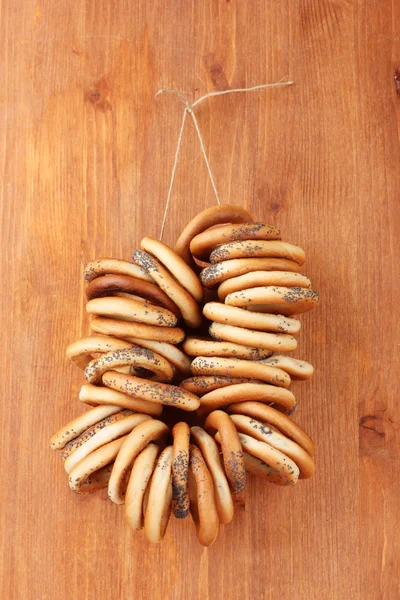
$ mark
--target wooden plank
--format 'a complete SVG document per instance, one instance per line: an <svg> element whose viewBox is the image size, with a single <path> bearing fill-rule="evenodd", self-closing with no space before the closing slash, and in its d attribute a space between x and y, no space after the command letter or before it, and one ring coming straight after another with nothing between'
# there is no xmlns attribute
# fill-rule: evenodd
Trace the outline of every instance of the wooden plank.
<svg viewBox="0 0 400 600"><path fill-rule="evenodd" d="M393 77L400 64L400 7L391 1L303 0L264 2L104 1L3 0L1 11L2 92L1 97L2 334L1 471L4 475L0 522L0 597L9 599L96 598L238 598L319 600L395 598L399 597L399 478L397 401L399 389L396 365L400 339L398 318L399 262L396 256L400 225L398 191L400 187L399 104ZM304 317L298 354L316 365L315 379L294 387L300 404L296 419L315 439L317 451L317 477L290 489L277 489L250 478L246 503L208 551L198 546L191 521L171 523L164 544L154 546L125 527L123 511L100 494L83 499L70 493L59 459L48 448L48 438L57 427L81 410L76 399L82 376L64 360L65 345L88 331L83 299L82 266L95 256L129 257L143 235L159 233L183 106L176 97L153 97L160 87L179 89L196 98L209 91L276 81L286 77L296 81L293 87L213 99L201 105L197 114L222 200L246 206L257 218L278 224L287 240L301 245L307 252L306 272L322 295L321 307ZM192 123L187 124L165 237L172 244L186 222L198 211L215 203Z"/></svg>

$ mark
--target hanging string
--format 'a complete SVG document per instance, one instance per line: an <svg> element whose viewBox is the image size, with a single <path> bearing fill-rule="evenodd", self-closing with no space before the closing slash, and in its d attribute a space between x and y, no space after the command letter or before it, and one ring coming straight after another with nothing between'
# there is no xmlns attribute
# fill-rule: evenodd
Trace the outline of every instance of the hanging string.
<svg viewBox="0 0 400 600"><path fill-rule="evenodd" d="M160 233L160 241L162 241L163 236L171 199L173 186L175 178L183 136L187 115L189 114L192 118L197 134L204 159L213 189L218 205L222 204L221 202L208 158L203 139L195 113L193 109L204 100L208 98L234 93L250 92L272 87L276 87L293 85L293 81L281 81L275 83L258 85L248 88L239 88L220 91L216 91L205 94L192 103L190 103L189 98L184 94L177 90L161 89L155 95L156 99L160 94L167 93L177 95L185 105L176 150L167 197Z"/></svg>

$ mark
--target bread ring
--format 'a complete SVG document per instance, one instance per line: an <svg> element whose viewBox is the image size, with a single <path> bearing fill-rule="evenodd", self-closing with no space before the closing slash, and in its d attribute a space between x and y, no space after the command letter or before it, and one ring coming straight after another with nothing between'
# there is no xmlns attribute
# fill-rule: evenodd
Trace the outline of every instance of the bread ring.
<svg viewBox="0 0 400 600"><path fill-rule="evenodd" d="M204 231L193 238L190 244L190 251L197 259L204 260L208 260L211 252L216 246L238 240L249 240L253 239L262 240L269 240L280 239L280 231L274 226L262 223L256 223L251 222L247 223L221 225Z"/></svg>
<svg viewBox="0 0 400 600"><path fill-rule="evenodd" d="M256 313L250 313L246 309L228 305L217 302L209 302L203 308L203 314L209 319L218 323L226 324L263 331L295 334L299 332L301 325L300 321L279 315Z"/></svg>
<svg viewBox="0 0 400 600"><path fill-rule="evenodd" d="M154 304L162 306L170 311L178 317L180 317L180 311L174 302L154 283L123 275L107 275L95 279L86 287L86 296L88 301L100 297L106 296L112 293L127 293L131 299L133 294Z"/></svg>
<svg viewBox="0 0 400 600"><path fill-rule="evenodd" d="M246 472L244 467L242 451L241 445L237 431L230 417L224 411L216 410L209 414L205 422L205 430L214 436L217 431L219 434L219 440L221 445L225 472L227 477L232 495L238 495L244 490L246 481Z"/></svg>
<svg viewBox="0 0 400 600"><path fill-rule="evenodd" d="M164 308L153 305L145 301L141 302L137 300L117 297L104 297L91 300L86 304L87 313L117 318L124 320L140 322L150 325L173 327L177 324L177 317L170 311Z"/></svg>
<svg viewBox="0 0 400 600"><path fill-rule="evenodd" d="M189 457L190 429L186 422L179 422L172 427L173 445L172 478L172 511L175 517L179 519L183 519L187 517L189 510L188 479Z"/></svg>
<svg viewBox="0 0 400 600"><path fill-rule="evenodd" d="M224 340L271 351L291 351L297 348L297 340L292 335L280 333L272 333L250 329L213 322L209 328L209 332L211 336L219 340Z"/></svg>
<svg viewBox="0 0 400 600"><path fill-rule="evenodd" d="M92 331L125 339L130 337L157 341L174 344L180 343L185 337L184 331L180 328L176 327L162 327L107 318L97 317L92 317L91 322L91 327Z"/></svg>
<svg viewBox="0 0 400 600"><path fill-rule="evenodd" d="M67 473L70 473L77 464L92 452L112 441L127 434L135 428L139 423L152 419L149 415L135 414L121 419L110 425L96 432L77 448L65 461L64 466Z"/></svg>
<svg viewBox="0 0 400 600"><path fill-rule="evenodd" d="M290 375L292 380L304 380L310 378L313 374L314 369L310 363L289 357L285 355L274 355L271 357L263 360L262 362L271 366L275 366L285 371Z"/></svg>
<svg viewBox="0 0 400 600"><path fill-rule="evenodd" d="M209 546L215 542L219 532L219 517L215 501L213 480L209 470L198 447L190 444L190 468L189 479L190 509L192 517L196 527L196 532L199 543L203 546Z"/></svg>
<svg viewBox="0 0 400 600"><path fill-rule="evenodd" d="M137 398L133 398L127 395L107 387L102 387L89 384L83 384L79 393L79 400L84 403L92 406L105 404L127 409L137 412L154 416L159 416L162 412L162 405Z"/></svg>
<svg viewBox="0 0 400 600"><path fill-rule="evenodd" d="M206 209L194 217L186 226L177 240L175 247L175 252L179 255L193 268L195 265L191 256L190 247L191 242L194 237L211 227L218 224L253 222L251 215L244 209L238 206L230 205L219 205Z"/></svg>
<svg viewBox="0 0 400 600"><path fill-rule="evenodd" d="M153 238L146 236L141 242L141 248L153 256L161 262L185 290L200 304L203 299L203 290L200 281L195 273L179 255L167 245Z"/></svg>
<svg viewBox="0 0 400 600"><path fill-rule="evenodd" d="M72 491L79 492L81 487L93 473L103 468L113 462L118 454L124 442L128 436L123 436L101 447L84 458L71 472L69 476L69 485Z"/></svg>
<svg viewBox="0 0 400 600"><path fill-rule="evenodd" d="M265 479L270 483L277 485L284 486L286 485L286 479L279 473L271 467L261 460L250 454L243 452L244 462L246 471L258 477Z"/></svg>
<svg viewBox="0 0 400 600"><path fill-rule="evenodd" d="M172 469L172 446L168 446L162 452L158 459L148 490L147 506L145 512L144 528L147 539L151 542L155 543L159 542L164 538L168 524L171 512L172 494L171 469Z"/></svg>
<svg viewBox="0 0 400 600"><path fill-rule="evenodd" d="M177 371L181 376L185 376L190 373L191 360L187 355L174 345L162 342L150 340L145 340L133 337L129 337L128 341L134 344L148 349L164 357Z"/></svg>
<svg viewBox="0 0 400 600"><path fill-rule="evenodd" d="M219 358L197 357L192 361L191 370L194 375L220 375L236 377L246 377L258 379L282 387L288 388L291 381L290 376L283 370L254 362L244 360L229 358Z"/></svg>
<svg viewBox="0 0 400 600"><path fill-rule="evenodd" d="M120 407L107 405L105 406L99 406L90 410L70 421L56 432L50 439L50 447L55 450L64 448L68 442L76 438L88 428L100 421L107 418L112 415L121 411Z"/></svg>
<svg viewBox="0 0 400 600"><path fill-rule="evenodd" d="M306 312L314 308L319 303L319 296L318 292L307 288L293 287L292 288L267 286L247 289L227 295L225 299L226 304L234 306L263 305L268 312L289 315Z"/></svg>
<svg viewBox="0 0 400 600"><path fill-rule="evenodd" d="M108 488L108 496L116 504L124 504L126 478L129 473L132 464L140 452L151 442L157 440L161 442L165 439L169 431L168 426L158 420L150 419L139 424L126 438L116 458L111 475Z"/></svg>
<svg viewBox="0 0 400 600"><path fill-rule="evenodd" d="M123 366L131 365L132 366L146 369L156 374L161 381L170 381L174 374L173 369L167 360L147 349L139 347L132 347L130 348L118 350L104 354L99 358L92 360L86 367L84 373L88 383L99 383L103 374L107 371Z"/></svg>
<svg viewBox="0 0 400 600"><path fill-rule="evenodd" d="M315 472L315 465L313 460L309 454L299 445L283 435L281 433L270 428L265 424L246 415L240 415L230 414L231 418L234 423L237 430L258 440L266 443L278 450L295 462L300 471L299 478L304 479L312 477Z"/></svg>
<svg viewBox="0 0 400 600"><path fill-rule="evenodd" d="M196 328L200 326L202 319L202 314L196 301L169 273L158 261L145 251L141 250L136 250L133 254L133 260L147 271L153 278L160 287L176 304L179 308L186 324L190 327Z"/></svg>
<svg viewBox="0 0 400 600"><path fill-rule="evenodd" d="M245 241L235 241L224 244L214 249L210 255L210 262L213 264L223 261L241 258L282 258L292 260L301 266L305 261L305 253L303 249L290 243L279 241L247 240Z"/></svg>
<svg viewBox="0 0 400 600"><path fill-rule="evenodd" d="M232 519L234 515L234 507L230 490L220 459L218 446L212 437L200 427L195 426L190 429L194 441L199 448L210 472L214 485L214 489L215 501L220 523L225 524L229 523Z"/></svg>
<svg viewBox="0 0 400 600"><path fill-rule="evenodd" d="M296 400L294 395L290 390L273 385L256 383L240 383L224 387L218 388L204 395L200 399L200 403L199 414L204 414L233 403L239 403L251 400L268 403L272 403L290 414L296 409Z"/></svg>
<svg viewBox="0 0 400 600"><path fill-rule="evenodd" d="M311 438L305 433L303 429L290 418L284 414L271 407L259 402L245 402L232 404L227 408L228 413L242 414L247 415L274 427L286 436L298 444L312 457L314 457L314 444Z"/></svg>
<svg viewBox="0 0 400 600"><path fill-rule="evenodd" d="M119 412L109 416L94 424L81 433L80 435L67 443L61 451L61 460L64 462L84 444L100 431L124 419L132 414L132 411L124 409Z"/></svg>
<svg viewBox="0 0 400 600"><path fill-rule="evenodd" d="M311 288L311 282L308 278L300 273L280 271L258 271L252 271L240 276L234 277L223 282L218 288L218 297L222 303L228 294L255 287L275 286L290 287L296 287Z"/></svg>
<svg viewBox="0 0 400 600"><path fill-rule="evenodd" d="M115 371L108 371L103 376L102 380L106 386L134 397L160 404L174 406L183 410L192 411L197 410L200 404L199 398L193 394L173 385L145 380L134 376L122 374Z"/></svg>
<svg viewBox="0 0 400 600"><path fill-rule="evenodd" d="M249 382L256 383L264 383L260 380L243 377L234 377L211 375L206 375L204 376L195 376L184 380L180 383L180 387L194 394L201 396L215 389L221 388L236 384Z"/></svg>
<svg viewBox="0 0 400 600"><path fill-rule="evenodd" d="M285 271L298 272L300 268L297 262L288 259L274 258L243 258L237 259L229 260L207 267L200 272L200 279L204 287L208 288L212 288L231 278L235 278L250 272L263 270L266 271Z"/></svg>
<svg viewBox="0 0 400 600"><path fill-rule="evenodd" d="M92 353L106 353L120 349L131 347L131 343L116 338L96 336L83 338L70 344L67 348L66 354L68 359L77 366L84 369L93 358Z"/></svg>
<svg viewBox="0 0 400 600"><path fill-rule="evenodd" d="M87 478L81 485L79 489L79 493L93 493L99 490L107 487L111 472L112 468L112 464L110 464L100 469Z"/></svg>
<svg viewBox="0 0 400 600"><path fill-rule="evenodd" d="M153 279L142 269L133 263L124 260L114 259L109 259L98 259L88 263L84 269L84 278L88 283L98 277L111 274L120 275L127 275L135 278L154 283Z"/></svg>
<svg viewBox="0 0 400 600"><path fill-rule="evenodd" d="M271 356L272 352L252 347L245 346L230 342L221 342L213 340L202 339L191 337L187 337L182 346L185 352L190 356L211 356L244 358L245 359L257 361Z"/></svg>
<svg viewBox="0 0 400 600"><path fill-rule="evenodd" d="M294 461L293 461L280 451L266 443L258 440L251 436L240 433L238 435L244 451L261 460L278 472L285 480L284 485L294 485L297 481L299 477L299 469Z"/></svg>
<svg viewBox="0 0 400 600"><path fill-rule="evenodd" d="M144 522L143 506L144 496L155 467L156 462L160 449L157 445L151 443L140 452L135 460L133 466L126 490L125 503L125 513L127 522L134 530L142 530Z"/></svg>

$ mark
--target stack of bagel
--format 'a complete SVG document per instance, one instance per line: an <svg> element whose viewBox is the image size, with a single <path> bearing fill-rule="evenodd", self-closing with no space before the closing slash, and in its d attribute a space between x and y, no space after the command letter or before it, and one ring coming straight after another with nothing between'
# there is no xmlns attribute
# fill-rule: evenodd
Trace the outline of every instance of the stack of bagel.
<svg viewBox="0 0 400 600"><path fill-rule="evenodd" d="M115 504L124 504L127 522L135 530L143 529L150 542L163 540L171 514L180 519L192 514L200 544L207 546L215 541L221 524L228 524L234 516L234 500L243 500L247 471L279 485L290 485L313 475L313 442L290 417L297 403L289 387L291 380L311 377L312 365L280 353L294 350L300 322L291 316L315 306L319 295L311 290L309 280L298 272L305 255L300 248L281 242L277 228L253 221L251 215L239 207L225 205L202 212L185 228L174 249L148 236L133 254L133 261L100 258L85 267L87 310L91 318L91 335L69 345L66 356L84 372L86 381L79 392L79 400L92 407L51 436L50 447L60 450L72 491L84 493L108 487L108 495ZM188 426L183 411L197 412L196 426ZM175 409L174 425L169 427L168 406Z"/></svg>

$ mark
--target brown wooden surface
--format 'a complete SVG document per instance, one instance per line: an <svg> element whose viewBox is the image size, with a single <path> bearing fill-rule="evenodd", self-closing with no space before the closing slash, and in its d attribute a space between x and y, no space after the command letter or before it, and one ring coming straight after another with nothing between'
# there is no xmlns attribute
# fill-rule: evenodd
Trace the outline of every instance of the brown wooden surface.
<svg viewBox="0 0 400 600"><path fill-rule="evenodd" d="M399 97L393 75L400 66L400 4L391 0L165 1L3 0L1 32L1 104L2 268L1 453L1 599L148 599L399 599L399 422L398 418L399 288ZM300 403L296 418L316 440L317 477L286 490L250 479L246 503L209 551L197 545L192 522L171 522L164 544L154 546L125 527L123 509L110 503L103 494L82 498L71 493L58 455L48 449L49 434L80 411L77 395L83 376L65 360L65 346L88 331L84 312L82 266L93 257L111 256L128 258L144 234L158 235L183 107L174 97L153 98L159 87L177 88L198 97L208 91L276 81L289 76L296 86L210 100L197 111L222 199L248 207L256 217L279 225L285 238L306 248L306 272L322 295L322 306L304 318L298 355L316 365L314 380L294 387ZM165 239L172 243L189 218L215 202L191 122L185 137Z"/></svg>

